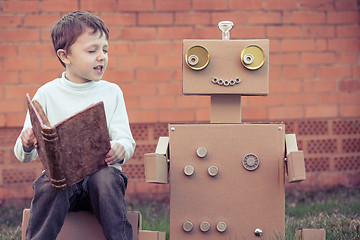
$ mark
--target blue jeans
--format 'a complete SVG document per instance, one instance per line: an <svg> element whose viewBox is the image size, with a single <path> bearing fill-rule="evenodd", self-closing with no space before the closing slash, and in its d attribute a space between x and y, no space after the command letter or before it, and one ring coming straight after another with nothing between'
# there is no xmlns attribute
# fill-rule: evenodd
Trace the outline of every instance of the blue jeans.
<svg viewBox="0 0 360 240"><path fill-rule="evenodd" d="M127 218L126 202L124 197L127 184L127 176L119 170L112 167L106 167L101 170L89 176L82 181L71 186L63 191L58 191L53 188L49 179L43 172L33 185L35 192L31 205L29 222L26 233L26 240L34 239L45 240L55 240L65 220L67 212L72 211L88 210L93 212L101 224L106 239L111 240L132 240L132 227Z"/></svg>

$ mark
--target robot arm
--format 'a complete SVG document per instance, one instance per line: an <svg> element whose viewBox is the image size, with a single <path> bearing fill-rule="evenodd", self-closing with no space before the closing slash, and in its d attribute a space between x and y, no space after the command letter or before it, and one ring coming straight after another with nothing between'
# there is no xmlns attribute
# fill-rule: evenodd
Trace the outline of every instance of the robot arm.
<svg viewBox="0 0 360 240"><path fill-rule="evenodd" d="M145 170L145 181L149 183L159 183L166 184L168 183L169 155L169 137L160 137L158 143L155 153L150 153L144 154Z"/></svg>
<svg viewBox="0 0 360 240"><path fill-rule="evenodd" d="M289 180L290 183L296 182L300 182L306 179L306 175L304 159L304 155L303 151L299 151L297 146L296 135L294 134L286 134L285 137L285 141L286 151L285 153L286 167Z"/></svg>

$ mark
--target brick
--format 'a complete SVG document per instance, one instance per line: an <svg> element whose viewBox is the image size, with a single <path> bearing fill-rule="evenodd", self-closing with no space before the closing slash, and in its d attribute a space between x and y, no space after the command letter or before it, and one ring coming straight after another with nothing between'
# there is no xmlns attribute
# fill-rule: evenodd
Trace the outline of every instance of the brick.
<svg viewBox="0 0 360 240"><path fill-rule="evenodd" d="M316 67L314 66L304 67L298 66L294 66L296 67L288 67L284 68L283 73L285 79L311 79L316 77L317 71Z"/></svg>
<svg viewBox="0 0 360 240"><path fill-rule="evenodd" d="M119 10L124 12L129 11L137 11L135 12L144 11L150 11L154 10L154 5L153 1L134 0L130 1L119 1Z"/></svg>
<svg viewBox="0 0 360 240"><path fill-rule="evenodd" d="M129 121L132 123L147 123L158 122L158 117L157 111L147 111L143 110L141 111L128 111Z"/></svg>
<svg viewBox="0 0 360 240"><path fill-rule="evenodd" d="M269 43L269 50L270 54L272 53L276 53L280 52L281 40L270 40Z"/></svg>
<svg viewBox="0 0 360 240"><path fill-rule="evenodd" d="M359 59L360 55L360 53L358 52L337 52L336 55L336 63L343 64L350 64L354 63Z"/></svg>
<svg viewBox="0 0 360 240"><path fill-rule="evenodd" d="M191 1L189 0L184 0L180 1L176 0L155 0L155 8L160 11L183 11L190 10L191 8Z"/></svg>
<svg viewBox="0 0 360 240"><path fill-rule="evenodd" d="M311 39L291 40L286 40L286 39L281 41L281 48L283 52L298 52L298 51L302 52L307 51L311 51L315 50L315 40Z"/></svg>
<svg viewBox="0 0 360 240"><path fill-rule="evenodd" d="M292 53L276 54L274 53L270 55L270 64L276 66L283 66L298 65L300 62L300 54L298 53Z"/></svg>
<svg viewBox="0 0 360 240"><path fill-rule="evenodd" d="M23 113L10 113L6 114L6 127L19 127L23 126L26 114L24 109Z"/></svg>
<svg viewBox="0 0 360 240"><path fill-rule="evenodd" d="M328 38L335 37L335 26L319 25L303 25L302 28L302 34L304 38L320 38L318 37Z"/></svg>
<svg viewBox="0 0 360 240"><path fill-rule="evenodd" d="M3 36L4 42L30 42L39 41L40 39L40 31L37 29L18 29L14 30L4 30L3 32Z"/></svg>
<svg viewBox="0 0 360 240"><path fill-rule="evenodd" d="M285 105L311 105L318 104L318 94L312 93L303 93L299 94L286 94L285 97Z"/></svg>
<svg viewBox="0 0 360 240"><path fill-rule="evenodd" d="M176 99L176 106L178 109L201 108L209 108L210 106L210 97L206 96L187 96L181 95L183 96L177 96Z"/></svg>
<svg viewBox="0 0 360 240"><path fill-rule="evenodd" d="M19 55L22 56L53 56L55 55L53 45L51 44L27 44L25 45L20 45L19 50Z"/></svg>
<svg viewBox="0 0 360 240"><path fill-rule="evenodd" d="M269 92L270 92L269 96L270 96L277 93L283 93L281 94L288 93L297 93L301 92L302 88L302 81L300 80L283 80L279 81L270 81L269 86Z"/></svg>
<svg viewBox="0 0 360 240"><path fill-rule="evenodd" d="M327 0L301 0L300 4L300 8L303 10L318 10L316 11L323 10L332 10L334 9L333 4L334 3Z"/></svg>
<svg viewBox="0 0 360 240"><path fill-rule="evenodd" d="M336 31L337 35L339 38L343 38L360 37L360 26L358 25L340 25L336 27Z"/></svg>
<svg viewBox="0 0 360 240"><path fill-rule="evenodd" d="M193 0L192 4L193 10L226 10L227 8L227 1L225 0Z"/></svg>
<svg viewBox="0 0 360 240"><path fill-rule="evenodd" d="M10 100L11 99L20 99L25 100L26 95L28 92L30 96L33 96L39 87L39 85L37 86L20 86L22 85L18 86L5 87L5 93L6 99ZM15 100L14 102L16 102Z"/></svg>
<svg viewBox="0 0 360 240"><path fill-rule="evenodd" d="M280 106L284 104L284 98L282 94L279 94L273 93L267 96L253 96L247 100L249 102L248 106L252 107L267 106Z"/></svg>
<svg viewBox="0 0 360 240"><path fill-rule="evenodd" d="M153 27L126 27L121 30L121 39L124 40L152 40L156 39L156 29Z"/></svg>
<svg viewBox="0 0 360 240"><path fill-rule="evenodd" d="M304 80L303 87L304 85L304 87L303 91L306 92L331 92L336 91L337 87L337 84L335 80L332 80L328 79L326 80Z"/></svg>
<svg viewBox="0 0 360 240"><path fill-rule="evenodd" d="M247 14L242 12L227 12L226 17L226 19L232 19L230 20L234 23L235 29L238 25L245 24L246 24L247 18ZM211 12L211 24L215 27L217 27L217 25L220 21L224 21L224 16L223 12Z"/></svg>
<svg viewBox="0 0 360 240"><path fill-rule="evenodd" d="M22 16L10 16L2 15L4 16L0 16L0 27L8 27L6 28L13 27L20 27L22 23Z"/></svg>
<svg viewBox="0 0 360 240"><path fill-rule="evenodd" d="M230 32L231 39L249 39L260 38L258 39L266 38L266 28L262 26L248 26L250 27L244 26L239 26L241 27L236 27ZM218 33L220 37L221 40L221 33Z"/></svg>
<svg viewBox="0 0 360 240"><path fill-rule="evenodd" d="M0 100L0 113L5 113L7 114L11 113L15 113L25 111L25 103L24 98L25 100L25 96L24 94L22 100Z"/></svg>
<svg viewBox="0 0 360 240"><path fill-rule="evenodd" d="M18 46L16 45L0 45L0 57L13 57L18 55Z"/></svg>
<svg viewBox="0 0 360 240"><path fill-rule="evenodd" d="M317 11L318 12L294 12L293 15L293 23L298 24L321 24L325 23L325 14L326 13Z"/></svg>
<svg viewBox="0 0 360 240"><path fill-rule="evenodd" d="M357 105L350 105L340 106L340 117L359 117L360 115L360 106L356 104Z"/></svg>
<svg viewBox="0 0 360 240"><path fill-rule="evenodd" d="M158 30L158 38L161 39L171 39L169 40L178 39L191 38L192 36L192 27L159 27Z"/></svg>
<svg viewBox="0 0 360 240"><path fill-rule="evenodd" d="M4 60L4 69L7 70L35 70L40 68L40 59L38 58L27 58L20 57L16 58L8 58Z"/></svg>
<svg viewBox="0 0 360 240"><path fill-rule="evenodd" d="M265 0L265 9L268 10L293 10L297 9L297 1L295 0Z"/></svg>
<svg viewBox="0 0 360 240"><path fill-rule="evenodd" d="M323 67L319 67L319 77L324 78L339 78L350 77L351 75L351 67L349 66L321 66Z"/></svg>
<svg viewBox="0 0 360 240"><path fill-rule="evenodd" d="M21 13L26 12L38 12L40 9L40 2L35 0L36 1L32 1L26 0L28 1L5 1L1 4L3 4L3 9L1 9L5 12L17 12Z"/></svg>
<svg viewBox="0 0 360 240"><path fill-rule="evenodd" d="M54 71L25 71L21 73L21 83L24 83L29 84L27 83L36 84L45 84L45 83L55 79L56 78L60 77L61 73L61 71L58 72Z"/></svg>
<svg viewBox="0 0 360 240"><path fill-rule="evenodd" d="M132 43L126 42L110 42L109 45L109 54L112 55L129 55L133 54L134 50L134 47Z"/></svg>
<svg viewBox="0 0 360 240"><path fill-rule="evenodd" d="M281 121L289 119L299 119L303 117L303 113L304 111L302 107L272 107L268 109L268 119L271 120L277 120L277 121L281 120Z"/></svg>
<svg viewBox="0 0 360 240"><path fill-rule="evenodd" d="M347 10L354 11L354 10L359 8L358 3L357 1L351 0L342 0L340 1L336 1L334 2L335 6L335 9L338 10Z"/></svg>
<svg viewBox="0 0 360 240"><path fill-rule="evenodd" d="M273 80L278 80L282 78L282 69L281 67L277 67L273 66L274 67L270 67L269 72L270 83L271 82L275 81Z"/></svg>
<svg viewBox="0 0 360 240"><path fill-rule="evenodd" d="M105 11L115 11L113 10L117 9L117 1L115 0L108 0L104 1L94 0L81 0L80 3L81 10L89 11L93 12L94 11L100 11L98 12Z"/></svg>
<svg viewBox="0 0 360 240"><path fill-rule="evenodd" d="M136 70L136 80L139 82L169 82L172 78L172 72L169 70Z"/></svg>
<svg viewBox="0 0 360 240"><path fill-rule="evenodd" d="M282 17L280 12L253 12L248 14L248 24L264 24L268 25L273 24L281 24L282 22Z"/></svg>
<svg viewBox="0 0 360 240"><path fill-rule="evenodd" d="M157 57L157 67L162 68L181 68L182 64L182 56L162 56L162 55Z"/></svg>
<svg viewBox="0 0 360 240"><path fill-rule="evenodd" d="M195 121L198 122L203 122L207 123L210 122L210 109L196 109L195 112Z"/></svg>
<svg viewBox="0 0 360 240"><path fill-rule="evenodd" d="M352 77L356 78L360 78L360 67L358 66L353 66L352 69Z"/></svg>
<svg viewBox="0 0 360 240"><path fill-rule="evenodd" d="M356 11L351 12L347 11L340 12L336 11L338 12L328 12L327 17L327 22L331 24L358 24L358 23L360 20L360 16L358 12Z"/></svg>
<svg viewBox="0 0 360 240"><path fill-rule="evenodd" d="M18 84L20 81L20 75L18 71L0 71L1 80L1 84ZM1 97L1 92L0 95Z"/></svg>
<svg viewBox="0 0 360 240"><path fill-rule="evenodd" d="M263 8L263 1L261 0L254 0L250 1L244 0L230 0L229 3L229 9L236 10L262 10Z"/></svg>
<svg viewBox="0 0 360 240"><path fill-rule="evenodd" d="M352 93L346 92L336 92L338 93L334 93L330 94L328 101L331 104L336 104L343 105L352 104L360 101L360 93L356 92Z"/></svg>
<svg viewBox="0 0 360 240"><path fill-rule="evenodd" d="M135 79L135 75L133 70L107 70L104 75L103 78L104 79L111 82L116 83L126 83L133 82Z"/></svg>
<svg viewBox="0 0 360 240"><path fill-rule="evenodd" d="M137 97L128 97L125 95L124 94L124 99L126 104L126 108L128 111L131 110L135 110L139 109L139 98Z"/></svg>
<svg viewBox="0 0 360 240"><path fill-rule="evenodd" d="M335 63L335 53L330 52L326 53L321 53L317 52L307 53L305 52L301 54L301 63L307 65L327 64L331 64Z"/></svg>
<svg viewBox="0 0 360 240"><path fill-rule="evenodd" d="M221 39L222 37L221 33L217 28L213 27L197 26L196 28L195 26L193 37L191 38L198 39ZM231 32L231 37L233 40L233 36Z"/></svg>
<svg viewBox="0 0 360 240"><path fill-rule="evenodd" d="M119 68L122 69L134 69L149 68L153 68L155 65L155 57L153 56L148 56L150 55L146 56L122 56L118 57L119 64Z"/></svg>
<svg viewBox="0 0 360 240"><path fill-rule="evenodd" d="M159 113L159 122L163 122L167 123L170 122L174 123L181 122L193 122L195 119L195 114L194 110L160 110Z"/></svg>
<svg viewBox="0 0 360 240"><path fill-rule="evenodd" d="M165 55L170 53L171 51L171 46L170 42L166 41L162 41L160 42L139 42L135 43L135 53L138 55Z"/></svg>
<svg viewBox="0 0 360 240"><path fill-rule="evenodd" d="M53 70L59 71L64 69L57 57L53 56L54 57L47 57L45 56L40 59L42 60L41 63L42 69L47 71L48 70ZM34 70L38 70L36 69L31 69Z"/></svg>
<svg viewBox="0 0 360 240"><path fill-rule="evenodd" d="M300 26L267 26L266 29L266 36L269 38L289 38L300 37L301 35L301 30Z"/></svg>
<svg viewBox="0 0 360 240"><path fill-rule="evenodd" d="M175 107L175 100L174 96L145 96L140 98L140 108L143 109L171 109Z"/></svg>
<svg viewBox="0 0 360 240"><path fill-rule="evenodd" d="M251 108L243 108L241 109L241 113L242 121L257 120L263 120L267 119L267 108L263 107L258 107L254 108L255 107Z"/></svg>
<svg viewBox="0 0 360 240"><path fill-rule="evenodd" d="M139 13L138 16L138 25L147 25L147 26L151 25L160 26L169 25L173 25L174 23L174 17L172 13Z"/></svg>
<svg viewBox="0 0 360 240"><path fill-rule="evenodd" d="M41 2L41 8L42 12L69 12L74 10L75 9L79 9L78 1L66 0L62 0L60 5L57 0L46 0Z"/></svg>
<svg viewBox="0 0 360 240"><path fill-rule="evenodd" d="M111 26L132 26L136 25L136 14L134 13L103 13L102 15L101 13L101 18L105 23L108 27Z"/></svg>
<svg viewBox="0 0 360 240"><path fill-rule="evenodd" d="M157 94L157 84L153 83L135 83L137 84L129 83L124 83L120 85L120 86L125 96L152 96ZM161 94L159 95L164 95L162 94Z"/></svg>
<svg viewBox="0 0 360 240"><path fill-rule="evenodd" d="M327 40L323 39L317 39L316 42L316 50L319 51L326 51L328 50L328 46L326 45L328 45Z"/></svg>
<svg viewBox="0 0 360 240"><path fill-rule="evenodd" d="M39 15L28 15L24 17L24 26L31 27L46 27L55 25L58 20L59 20L60 16L57 14L41 14Z"/></svg>
<svg viewBox="0 0 360 240"><path fill-rule="evenodd" d="M360 50L360 39L329 39L328 42L328 46L329 50L352 50L352 51L356 50Z"/></svg>
<svg viewBox="0 0 360 240"><path fill-rule="evenodd" d="M204 12L180 12L175 14L175 24L178 25L206 25L210 24L210 13Z"/></svg>
<svg viewBox="0 0 360 240"><path fill-rule="evenodd" d="M322 105L318 106L305 106L304 109L304 117L307 118L324 118L337 117L338 115L338 106L334 105Z"/></svg>
<svg viewBox="0 0 360 240"><path fill-rule="evenodd" d="M158 94L161 95L181 95L182 93L182 84L180 83L162 83L157 85L158 90Z"/></svg>
<svg viewBox="0 0 360 240"><path fill-rule="evenodd" d="M5 127L6 122L5 119L5 114L0 114L0 127Z"/></svg>

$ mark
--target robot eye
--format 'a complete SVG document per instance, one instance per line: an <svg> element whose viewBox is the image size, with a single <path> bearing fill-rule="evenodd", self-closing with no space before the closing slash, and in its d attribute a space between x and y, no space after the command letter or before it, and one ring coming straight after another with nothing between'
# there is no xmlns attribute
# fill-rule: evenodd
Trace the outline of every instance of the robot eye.
<svg viewBox="0 0 360 240"><path fill-rule="evenodd" d="M265 61L265 54L263 50L258 46L254 45L250 45L243 49L241 53L241 62L244 67L250 70L256 70L260 69L263 65Z"/></svg>
<svg viewBox="0 0 360 240"><path fill-rule="evenodd" d="M187 66L193 70L201 70L205 68L209 63L210 59L210 56L208 51L205 47L197 45L196 46L192 46L192 47L188 49L185 55L185 61L187 65Z"/></svg>

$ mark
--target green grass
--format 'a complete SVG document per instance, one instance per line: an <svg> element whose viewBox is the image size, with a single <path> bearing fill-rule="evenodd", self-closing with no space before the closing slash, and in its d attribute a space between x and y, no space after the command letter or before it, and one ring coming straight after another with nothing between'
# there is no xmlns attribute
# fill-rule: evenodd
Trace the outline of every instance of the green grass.
<svg viewBox="0 0 360 240"><path fill-rule="evenodd" d="M322 191L303 193L286 193L286 215L285 219L286 227L286 240L295 240L295 230L299 228L324 228L326 231L327 239L342 240L360 239L360 185L352 188L345 188ZM155 230L167 232L167 239L169 239L169 204L161 201L141 202L132 201L128 203L128 209L140 211L142 215L142 225L144 230ZM27 206L23 206L8 205L0 208L0 240L20 239L21 233L21 227L22 209Z"/></svg>

